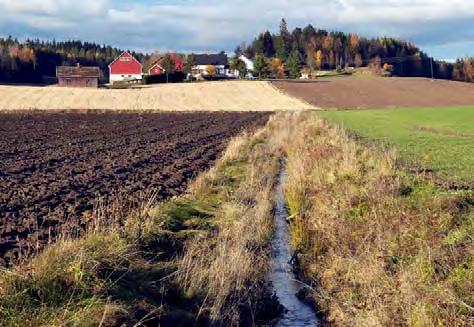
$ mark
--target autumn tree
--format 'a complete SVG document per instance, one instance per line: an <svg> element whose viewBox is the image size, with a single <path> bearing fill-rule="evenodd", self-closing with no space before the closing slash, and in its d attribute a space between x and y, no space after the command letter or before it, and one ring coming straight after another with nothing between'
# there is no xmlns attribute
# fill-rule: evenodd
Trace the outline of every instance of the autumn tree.
<svg viewBox="0 0 474 327"><path fill-rule="evenodd" d="M323 65L323 58L322 51L320 50L318 50L315 55L315 60L317 69L320 71Z"/></svg>
<svg viewBox="0 0 474 327"><path fill-rule="evenodd" d="M160 61L160 65L165 71L166 77L166 81L168 84L169 80L169 74L170 74L174 73L176 69L176 65L172 57L168 52Z"/></svg>
<svg viewBox="0 0 474 327"><path fill-rule="evenodd" d="M269 67L271 75L276 78L284 78L285 76L285 65L283 61L279 58L272 58L269 63Z"/></svg>
<svg viewBox="0 0 474 327"><path fill-rule="evenodd" d="M184 69L184 72L187 74L191 74L192 72L193 67L195 64L195 55L193 54L189 54L186 58Z"/></svg>
<svg viewBox="0 0 474 327"><path fill-rule="evenodd" d="M354 59L354 65L358 68L362 66L363 64L362 58L360 54L358 53L356 53Z"/></svg>
<svg viewBox="0 0 474 327"><path fill-rule="evenodd" d="M316 53L308 50L306 53L306 64L311 71L315 70L317 68L316 57Z"/></svg>
<svg viewBox="0 0 474 327"><path fill-rule="evenodd" d="M205 70L207 75L212 79L216 74L216 69L214 65L207 65Z"/></svg>

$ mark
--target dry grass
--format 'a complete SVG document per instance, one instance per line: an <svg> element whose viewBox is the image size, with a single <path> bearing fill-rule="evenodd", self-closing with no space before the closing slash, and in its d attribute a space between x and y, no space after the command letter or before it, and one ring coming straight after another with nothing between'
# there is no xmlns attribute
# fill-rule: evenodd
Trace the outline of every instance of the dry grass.
<svg viewBox="0 0 474 327"><path fill-rule="evenodd" d="M342 130L310 115L295 115L289 123L295 127L287 147L289 180L286 192L292 214L296 217L292 226L292 242L302 268L302 278L312 281L318 291L313 295L330 322L339 326L465 326L474 324L474 247L473 243L474 227L473 192L451 193L438 189L423 176L406 175L394 168L395 154L358 144Z"/></svg>
<svg viewBox="0 0 474 327"><path fill-rule="evenodd" d="M152 200L126 219L125 226L109 225L103 222L114 220L98 211L93 228L81 239L64 238L49 246L31 262L4 272L0 276L0 325L11 326L97 326L141 325L191 325L198 322L230 325L251 324L258 318L261 298L265 296L265 277L269 263L269 249L273 228L272 211L273 201L273 184L278 171L283 140L274 137L286 120L272 118L266 127L253 135L245 134L233 140L224 155L209 172L201 175L190 187L188 194L155 206Z"/></svg>
<svg viewBox="0 0 474 327"><path fill-rule="evenodd" d="M273 219L272 215L274 182L279 171L283 140L274 136L281 136L285 120L283 114L277 117L273 117L266 128L255 135L239 138L232 143L222 161L206 175L196 181L192 190L195 197L202 200L217 197L222 206L221 219L215 232L208 235L189 244L181 266L181 272L178 279L188 294L194 296L198 295L205 299L201 306L200 314L208 314L213 322L223 322L230 326L238 326L247 323L254 324L259 309L258 304L265 291L265 278L269 268L270 246L273 233ZM235 183L234 177L240 182Z"/></svg>
<svg viewBox="0 0 474 327"><path fill-rule="evenodd" d="M92 110L151 110L174 111L269 111L313 109L310 105L275 90L272 86L265 82L235 81L220 82L192 83L159 85L134 89L117 90L43 87L0 86L0 110L69 110L73 109Z"/></svg>

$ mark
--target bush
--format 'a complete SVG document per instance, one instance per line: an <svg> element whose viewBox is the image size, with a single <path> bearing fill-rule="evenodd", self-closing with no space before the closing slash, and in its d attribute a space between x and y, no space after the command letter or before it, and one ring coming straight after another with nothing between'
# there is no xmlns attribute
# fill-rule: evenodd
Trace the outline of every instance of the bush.
<svg viewBox="0 0 474 327"><path fill-rule="evenodd" d="M167 83L167 78L166 74L161 74L159 75L148 75L144 77L143 82L145 84L156 84ZM185 73L181 72L176 72L168 75L168 83L180 83L184 81L186 77Z"/></svg>

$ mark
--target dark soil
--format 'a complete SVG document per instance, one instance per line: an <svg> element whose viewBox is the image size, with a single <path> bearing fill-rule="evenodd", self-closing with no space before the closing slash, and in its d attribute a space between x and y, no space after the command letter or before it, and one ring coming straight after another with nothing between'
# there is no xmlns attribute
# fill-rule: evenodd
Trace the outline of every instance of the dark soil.
<svg viewBox="0 0 474 327"><path fill-rule="evenodd" d="M199 173L209 168L225 147L229 139L245 129L254 129L265 124L269 113L142 113L75 114L71 113L15 113L11 114L0 114L0 264L7 264L29 256L60 235L79 235L102 208L102 216L111 217L119 221L132 210L154 196L159 201L182 193L191 179Z"/></svg>

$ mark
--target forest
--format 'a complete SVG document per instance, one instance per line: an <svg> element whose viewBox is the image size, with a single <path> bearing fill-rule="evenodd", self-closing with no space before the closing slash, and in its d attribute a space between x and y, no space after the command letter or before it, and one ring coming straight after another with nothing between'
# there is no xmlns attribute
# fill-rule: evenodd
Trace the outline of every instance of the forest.
<svg viewBox="0 0 474 327"><path fill-rule="evenodd" d="M402 76L410 76L429 77L474 82L474 58L459 59L454 63L434 60L413 44L400 39L387 37L367 38L354 34L316 29L311 24L303 28L296 27L291 33L284 18L282 19L278 33L273 34L268 31L263 32L248 45L244 43L238 46L234 52L238 55L242 54L255 60L257 70L260 76L277 78L292 77L297 77L304 68L311 71L341 69L348 67L364 67L368 66L383 67L390 70L393 75Z"/></svg>
<svg viewBox="0 0 474 327"><path fill-rule="evenodd" d="M27 40L24 43L10 37L7 38L0 38L0 82L7 83L38 84L50 84L55 82L56 67L62 65L71 66L79 63L85 66L96 66L100 67L102 74L101 81L108 81L108 66L122 51L122 50L108 46L86 42L76 41L63 41L59 42L53 41ZM133 53L139 60L143 59L144 55L140 53Z"/></svg>

